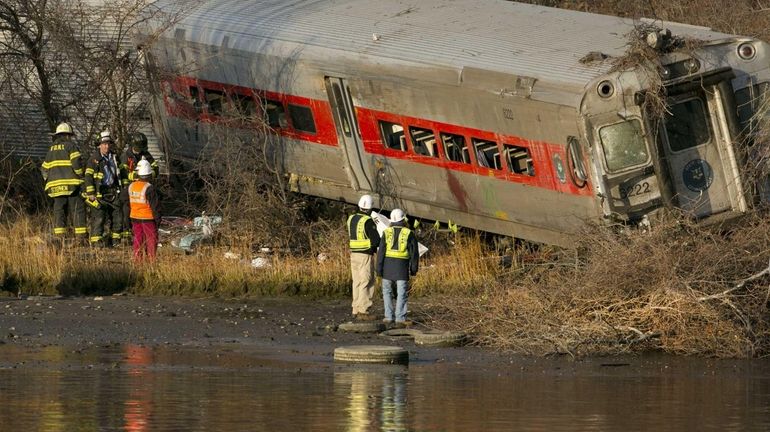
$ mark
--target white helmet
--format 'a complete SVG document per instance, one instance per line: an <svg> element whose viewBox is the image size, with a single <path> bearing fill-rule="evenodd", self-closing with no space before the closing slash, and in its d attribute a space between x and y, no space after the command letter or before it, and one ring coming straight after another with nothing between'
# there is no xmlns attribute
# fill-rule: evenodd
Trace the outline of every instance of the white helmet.
<svg viewBox="0 0 770 432"><path fill-rule="evenodd" d="M367 194L361 197L358 203L358 207L363 210L371 210L373 205L373 200L371 196Z"/></svg>
<svg viewBox="0 0 770 432"><path fill-rule="evenodd" d="M152 168L150 162L144 159L141 159L137 164L136 170L138 175L141 177L146 176L151 176L152 174Z"/></svg>
<svg viewBox="0 0 770 432"><path fill-rule="evenodd" d="M110 142L114 142L112 138L109 130L105 130L100 133L100 143Z"/></svg>
<svg viewBox="0 0 770 432"><path fill-rule="evenodd" d="M392 211L390 215L390 219L391 223L399 222L404 220L406 217L405 213L400 209L397 208Z"/></svg>
<svg viewBox="0 0 770 432"><path fill-rule="evenodd" d="M64 134L68 134L70 135L74 134L72 127L67 123L65 122L61 122L56 128L54 135Z"/></svg>

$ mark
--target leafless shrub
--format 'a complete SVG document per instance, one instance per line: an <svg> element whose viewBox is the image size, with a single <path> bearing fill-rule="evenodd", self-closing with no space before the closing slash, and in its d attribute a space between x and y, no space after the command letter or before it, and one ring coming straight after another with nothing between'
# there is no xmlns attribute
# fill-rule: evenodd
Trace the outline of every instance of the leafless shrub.
<svg viewBox="0 0 770 432"><path fill-rule="evenodd" d="M579 243L579 260L566 254L555 259L520 265L514 278L499 280L482 295L450 303L445 299L435 306L445 325L466 329L478 336L478 343L502 349L531 354L563 354L578 355L650 350L657 349L674 353L726 357L766 356L770 350L770 319L768 315L770 238L766 228L770 218L754 214L745 217L734 227L699 228L684 220L672 220L647 232L614 233L603 228L586 232Z"/></svg>

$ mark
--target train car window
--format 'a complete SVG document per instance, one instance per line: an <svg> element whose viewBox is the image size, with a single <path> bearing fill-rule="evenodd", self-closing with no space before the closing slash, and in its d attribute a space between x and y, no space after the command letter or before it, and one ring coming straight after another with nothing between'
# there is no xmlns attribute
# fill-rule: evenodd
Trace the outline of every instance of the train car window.
<svg viewBox="0 0 770 432"><path fill-rule="evenodd" d="M316 133L316 128L311 108L307 106L289 104L288 107L289 114L293 127L298 130L314 134Z"/></svg>
<svg viewBox="0 0 770 432"><path fill-rule="evenodd" d="M202 107L199 96L200 96L198 87L194 86L190 86L189 88L190 96L190 104L195 108L196 112L201 112L202 108Z"/></svg>
<svg viewBox="0 0 770 432"><path fill-rule="evenodd" d="M334 96L337 111L340 118L341 123L344 135L351 138L351 129L349 120L347 116L347 112L340 88L338 84L334 83L332 85L332 89Z"/></svg>
<svg viewBox="0 0 770 432"><path fill-rule="evenodd" d="M253 117L256 113L256 103L254 99L250 96L235 93L230 96L235 107L236 113L240 118L246 119Z"/></svg>
<svg viewBox="0 0 770 432"><path fill-rule="evenodd" d="M223 109L224 101L225 97L224 92L215 90L208 89L204 89L204 96L208 109L208 114L220 116L223 114Z"/></svg>
<svg viewBox="0 0 770 432"><path fill-rule="evenodd" d="M383 121L379 121L379 125L381 133L382 141L387 148L403 151L407 150L403 126L399 124Z"/></svg>
<svg viewBox="0 0 770 432"><path fill-rule="evenodd" d="M445 133L440 133L441 141L444 147L444 153L449 160L455 162L461 162L467 164L471 162L468 149L465 142L465 138L461 135Z"/></svg>
<svg viewBox="0 0 770 432"><path fill-rule="evenodd" d="M528 148L507 144L503 144L503 150L506 162L508 167L512 173L533 176L535 175L533 162Z"/></svg>
<svg viewBox="0 0 770 432"><path fill-rule="evenodd" d="M418 127L409 127L410 134L415 154L432 157L438 157L438 154L435 134L432 130Z"/></svg>
<svg viewBox="0 0 770 432"><path fill-rule="evenodd" d="M282 102L271 99L263 99L262 104L264 108L264 119L271 128L285 128L287 124L285 110Z"/></svg>
<svg viewBox="0 0 770 432"><path fill-rule="evenodd" d="M649 159L649 155L642 131L640 120L635 119L605 126L599 129L599 134L607 165L608 170L615 172L631 167L646 163Z"/></svg>
<svg viewBox="0 0 770 432"><path fill-rule="evenodd" d="M710 131L709 122L701 99L696 98L669 106L665 116L665 127L669 145L672 151L681 151L710 142Z"/></svg>
<svg viewBox="0 0 770 432"><path fill-rule="evenodd" d="M496 142L492 141L475 138L472 138L473 147L474 147L478 165L484 167L498 170L502 169L499 150Z"/></svg>

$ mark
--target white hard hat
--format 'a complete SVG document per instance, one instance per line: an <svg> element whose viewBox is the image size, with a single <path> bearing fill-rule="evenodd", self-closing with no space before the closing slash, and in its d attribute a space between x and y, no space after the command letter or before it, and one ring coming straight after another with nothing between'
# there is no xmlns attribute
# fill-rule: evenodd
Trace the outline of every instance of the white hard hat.
<svg viewBox="0 0 770 432"><path fill-rule="evenodd" d="M358 203L358 207L364 210L369 210L372 208L373 204L373 200L371 196L367 194L361 197Z"/></svg>
<svg viewBox="0 0 770 432"><path fill-rule="evenodd" d="M405 219L406 216L403 210L396 208L391 212L390 216L390 220L392 223L399 222Z"/></svg>
<svg viewBox="0 0 770 432"><path fill-rule="evenodd" d="M141 177L144 176L151 176L152 174L152 168L150 162L144 159L141 159L137 164L136 170L138 175Z"/></svg>
<svg viewBox="0 0 770 432"><path fill-rule="evenodd" d="M54 135L63 134L74 134L72 128L68 123L64 122L59 124L56 128Z"/></svg>
<svg viewBox="0 0 770 432"><path fill-rule="evenodd" d="M106 130L100 133L100 142L111 142L113 141L109 130Z"/></svg>

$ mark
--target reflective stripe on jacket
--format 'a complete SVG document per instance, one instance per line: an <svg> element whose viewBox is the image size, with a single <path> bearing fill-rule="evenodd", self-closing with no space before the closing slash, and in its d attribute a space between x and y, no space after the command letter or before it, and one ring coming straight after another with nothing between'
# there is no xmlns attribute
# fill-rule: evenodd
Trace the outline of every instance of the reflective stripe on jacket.
<svg viewBox="0 0 770 432"><path fill-rule="evenodd" d="M397 239L394 236L395 227L389 227L384 230L385 243L386 247L385 254L385 258L394 258L407 260L411 257L407 248L407 241L411 230L405 227L401 227Z"/></svg>
<svg viewBox="0 0 770 432"><path fill-rule="evenodd" d="M84 171L80 160L81 154L72 140L68 137L57 137L47 152L45 160L41 167L46 181L44 189L47 194L51 197L63 196L70 195L76 191L83 182L82 176Z"/></svg>
<svg viewBox="0 0 770 432"><path fill-rule="evenodd" d="M371 240L367 235L365 229L365 225L367 221L372 220L369 216L361 214L352 214L347 221L347 227L350 238L349 245L351 251L360 252L366 251L372 249L372 244ZM355 224L355 230L353 230L353 224Z"/></svg>
<svg viewBox="0 0 770 432"><path fill-rule="evenodd" d="M150 183L139 180L130 184L128 191L130 204L130 219L147 220L154 220L155 218L150 204L147 198L147 191L150 186Z"/></svg>

